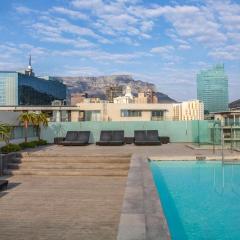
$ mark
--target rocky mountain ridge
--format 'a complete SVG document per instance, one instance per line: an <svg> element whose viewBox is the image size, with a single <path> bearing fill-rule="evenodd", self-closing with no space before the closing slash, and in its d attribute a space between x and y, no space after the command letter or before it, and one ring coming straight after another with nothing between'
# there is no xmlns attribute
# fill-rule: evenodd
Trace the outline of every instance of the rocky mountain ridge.
<svg viewBox="0 0 240 240"><path fill-rule="evenodd" d="M158 96L159 102L163 102L167 103L172 102L176 102L175 100L171 98L167 95L163 93L159 92L156 91L156 87L154 84L146 82L139 80L135 80L129 75L113 75L109 76L89 77L78 76L80 77L57 77L58 79L63 81L68 87L70 91L70 93L75 93L77 92L82 93L86 92L91 97L99 97L102 99L106 99L105 90L107 86L114 85L121 85L125 86L129 85L131 88L134 95L137 95L138 92L144 90L151 89L156 92L157 96Z"/></svg>

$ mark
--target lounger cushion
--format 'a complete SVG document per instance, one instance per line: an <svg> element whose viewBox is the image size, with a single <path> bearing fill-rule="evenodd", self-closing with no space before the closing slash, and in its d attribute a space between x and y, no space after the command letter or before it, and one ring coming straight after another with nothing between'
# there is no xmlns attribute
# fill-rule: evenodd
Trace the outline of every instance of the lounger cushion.
<svg viewBox="0 0 240 240"><path fill-rule="evenodd" d="M68 141L76 141L78 137L78 135L77 131L68 131L66 135L66 136L65 140Z"/></svg>
<svg viewBox="0 0 240 240"><path fill-rule="evenodd" d="M157 141L158 143L159 139L158 132L157 130L148 130L147 133L147 140L150 141Z"/></svg>
<svg viewBox="0 0 240 240"><path fill-rule="evenodd" d="M100 140L100 141L105 142L111 141L112 139L112 131L101 131Z"/></svg>
<svg viewBox="0 0 240 240"><path fill-rule="evenodd" d="M142 130L138 130L134 131L134 134L135 142L138 141L146 141L146 131Z"/></svg>
<svg viewBox="0 0 240 240"><path fill-rule="evenodd" d="M146 131L142 130L138 130L134 132L135 139L134 143L137 145L161 145L161 143L158 136L158 131L156 130L150 130Z"/></svg>
<svg viewBox="0 0 240 240"><path fill-rule="evenodd" d="M124 131L112 131L112 142L117 141L124 142Z"/></svg>
<svg viewBox="0 0 240 240"><path fill-rule="evenodd" d="M88 143L89 142L90 132L88 131L80 131L76 134L78 134L78 137L77 138L79 142Z"/></svg>
<svg viewBox="0 0 240 240"><path fill-rule="evenodd" d="M97 145L108 146L114 146L123 145L124 143L124 131L120 130L116 130L118 131L101 131L100 137L100 141L96 143Z"/></svg>
<svg viewBox="0 0 240 240"><path fill-rule="evenodd" d="M65 140L61 142L62 145L69 146L78 146L85 145L89 143L90 131L68 131L66 135L66 136Z"/></svg>

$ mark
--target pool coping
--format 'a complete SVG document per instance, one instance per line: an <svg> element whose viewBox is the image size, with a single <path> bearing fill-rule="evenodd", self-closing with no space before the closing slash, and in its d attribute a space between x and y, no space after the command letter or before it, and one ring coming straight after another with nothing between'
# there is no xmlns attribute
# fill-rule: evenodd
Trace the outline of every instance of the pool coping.
<svg viewBox="0 0 240 240"><path fill-rule="evenodd" d="M152 161L222 161L222 157L220 156L210 156L199 154L198 155L192 156L151 156L148 158ZM240 156L231 156L225 155L224 158L224 160L229 161L240 161Z"/></svg>
<svg viewBox="0 0 240 240"><path fill-rule="evenodd" d="M169 240L171 239L166 219L165 218L161 204L153 179L152 174L149 168L148 158L146 156L142 156L134 154L131 159L127 182L126 185L123 203L118 231L117 240L155 240L160 239L165 240Z"/></svg>

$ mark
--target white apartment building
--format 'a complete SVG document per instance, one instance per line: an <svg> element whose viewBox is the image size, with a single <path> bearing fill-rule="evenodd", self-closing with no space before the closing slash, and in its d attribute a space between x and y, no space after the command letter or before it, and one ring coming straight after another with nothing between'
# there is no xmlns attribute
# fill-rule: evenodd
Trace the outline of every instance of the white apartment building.
<svg viewBox="0 0 240 240"><path fill-rule="evenodd" d="M173 104L173 116L174 114L173 120L204 120L204 103L198 100L192 100L190 101L185 101L181 103Z"/></svg>

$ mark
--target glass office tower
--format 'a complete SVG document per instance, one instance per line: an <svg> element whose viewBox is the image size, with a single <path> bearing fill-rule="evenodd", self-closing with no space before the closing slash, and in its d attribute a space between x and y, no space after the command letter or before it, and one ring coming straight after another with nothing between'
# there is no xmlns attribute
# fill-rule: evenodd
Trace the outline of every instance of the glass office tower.
<svg viewBox="0 0 240 240"><path fill-rule="evenodd" d="M206 112L213 112L224 111L228 110L228 78L225 73L224 70L224 64L218 64L211 69L203 71L200 72L197 76L197 96L198 100L201 100L204 104L204 108Z"/></svg>
<svg viewBox="0 0 240 240"><path fill-rule="evenodd" d="M10 71L0 71L0 106L7 106L30 105L51 105L51 102L55 100L66 100L67 95L66 91L67 91L66 85L59 81L53 78L49 78L49 80L44 79L36 77L32 74L26 74Z"/></svg>

